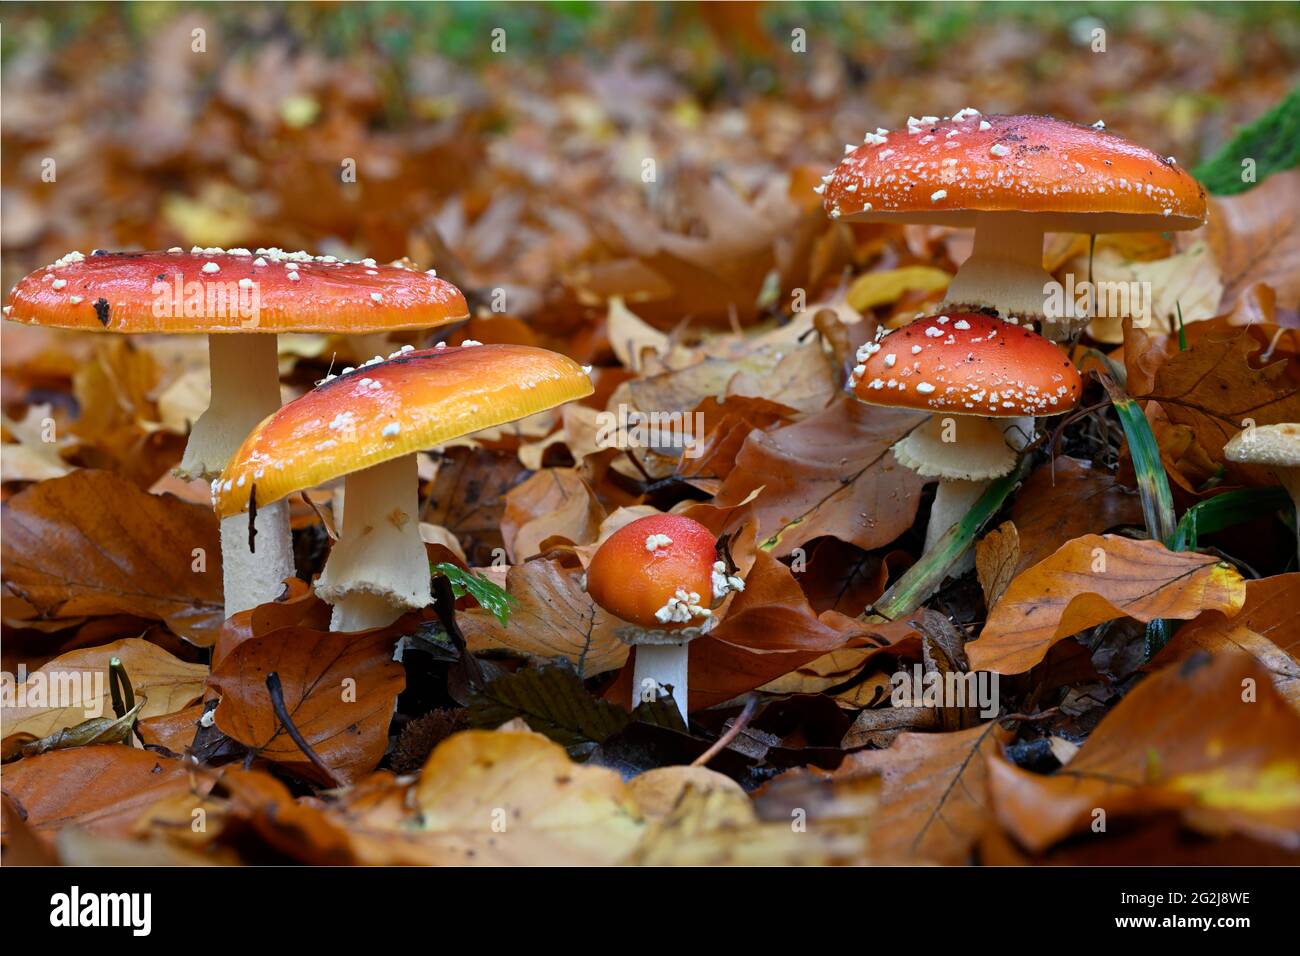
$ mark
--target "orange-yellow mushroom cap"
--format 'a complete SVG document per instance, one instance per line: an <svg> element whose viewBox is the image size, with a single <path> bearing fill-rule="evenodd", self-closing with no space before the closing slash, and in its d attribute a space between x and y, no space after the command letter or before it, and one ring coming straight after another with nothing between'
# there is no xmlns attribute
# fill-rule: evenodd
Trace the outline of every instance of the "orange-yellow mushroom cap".
<svg viewBox="0 0 1300 956"><path fill-rule="evenodd" d="M255 486L258 506L339 477L494 426L505 424L592 393L594 387L582 367L566 356L540 348L517 345L479 345L398 352L328 380L263 420L248 436L212 487L218 515L233 515L247 508Z"/></svg>
<svg viewBox="0 0 1300 956"><path fill-rule="evenodd" d="M587 591L596 604L624 622L649 630L675 630L703 626L710 616L700 611L692 612L691 607L708 609L714 601L713 572L717 559L715 536L696 520L679 515L660 514L637 519L612 534L596 551L587 569ZM679 591L689 599L681 602Z"/></svg>

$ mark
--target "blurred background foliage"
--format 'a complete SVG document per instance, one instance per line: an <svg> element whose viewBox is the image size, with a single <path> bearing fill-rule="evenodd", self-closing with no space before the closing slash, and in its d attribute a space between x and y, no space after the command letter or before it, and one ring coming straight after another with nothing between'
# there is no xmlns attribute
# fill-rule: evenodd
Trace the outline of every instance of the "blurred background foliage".
<svg viewBox="0 0 1300 956"><path fill-rule="evenodd" d="M617 285L575 281L576 272L621 258L659 231L702 238L753 227L705 195L719 182L760 220L775 221L761 195L782 186L804 206L804 181L877 126L898 127L908 115L949 114L967 105L992 112L1041 112L1089 124L1103 118L1109 129L1196 168L1230 143L1236 130L1281 104L1300 78L1300 9L1294 4L1242 3L332 3L6 4L3 26L3 237L5 282L71 248L268 245L435 263L465 285L512 288L511 312L555 333L575 327L578 310L606 297ZM1290 121L1268 153L1294 162L1294 96ZM1230 154L1217 176L1230 182L1238 163ZM644 182L647 158L655 162L654 182Z"/></svg>

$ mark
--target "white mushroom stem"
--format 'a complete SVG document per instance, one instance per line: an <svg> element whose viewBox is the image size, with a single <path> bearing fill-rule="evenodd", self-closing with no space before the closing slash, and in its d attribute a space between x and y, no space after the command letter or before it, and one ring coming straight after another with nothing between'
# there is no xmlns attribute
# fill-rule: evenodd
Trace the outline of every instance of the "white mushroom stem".
<svg viewBox="0 0 1300 956"><path fill-rule="evenodd" d="M317 595L334 606L330 629L350 632L389 625L408 610L422 608L431 602L430 573L426 552L419 533L417 458L413 453L348 475L345 482L345 509L337 540L316 583Z"/></svg>
<svg viewBox="0 0 1300 956"><path fill-rule="evenodd" d="M225 612L227 617L275 600L283 590L283 581L295 575L288 501L282 499L257 509L255 521L254 551L249 551L249 514L243 513L223 518L220 525Z"/></svg>
<svg viewBox="0 0 1300 956"><path fill-rule="evenodd" d="M990 484L988 480L941 479L939 483L931 509L925 537L925 553L931 552L939 540L951 527L959 522L976 502ZM973 558L968 551L950 570L949 575L956 577L973 567Z"/></svg>
<svg viewBox="0 0 1300 956"><path fill-rule="evenodd" d="M993 478L1007 473L1014 465L1015 455L1029 443L1034 433L1034 419L1030 417L992 419L973 416L947 416L938 413L895 447L895 454L901 463L924 475L940 474L940 482L930 512L925 541L925 552L929 553L945 533L962 519L989 486ZM973 568L973 553L969 551L948 572L955 577ZM979 477L968 478L952 476L958 469Z"/></svg>
<svg viewBox="0 0 1300 956"><path fill-rule="evenodd" d="M639 644L635 646L632 700L632 706L657 698L664 693L663 688L671 686L674 700L685 722L687 718L688 668L689 642L676 643Z"/></svg>
<svg viewBox="0 0 1300 956"><path fill-rule="evenodd" d="M177 474L185 478L216 478L253 428L281 406L275 334L234 334L208 336L211 395L208 407L194 424ZM220 527L225 613L227 617L273 600L280 594L284 580L295 575L288 503L282 500L258 509L255 525L254 551L249 550L249 520L247 514L223 518Z"/></svg>
<svg viewBox="0 0 1300 956"><path fill-rule="evenodd" d="M281 407L276 335L270 334L215 334L208 337L211 389L209 406L193 425L177 474L188 479L216 477L256 425Z"/></svg>
<svg viewBox="0 0 1300 956"><path fill-rule="evenodd" d="M960 267L950 284L942 308L955 310L961 307L994 309L1003 317L1045 319L1048 284L1056 281L1043 268L1044 229L1041 217L1033 214L988 213L977 214L972 254ZM1078 323L1073 323L1060 316L1047 316L1043 324L1043 335L1054 341L1063 341L1072 333L1074 325L1086 323L1086 316Z"/></svg>

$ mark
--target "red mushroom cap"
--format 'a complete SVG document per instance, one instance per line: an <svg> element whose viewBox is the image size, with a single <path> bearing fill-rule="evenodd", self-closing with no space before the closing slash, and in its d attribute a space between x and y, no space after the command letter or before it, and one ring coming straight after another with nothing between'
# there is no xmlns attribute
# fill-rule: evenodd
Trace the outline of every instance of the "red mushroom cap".
<svg viewBox="0 0 1300 956"><path fill-rule="evenodd" d="M910 121L906 129L871 135L838 164L824 190L824 206L832 217L861 221L923 222L964 227L974 226L978 213L1021 212L1052 214L1045 222L1046 231L1109 232L1192 229L1206 221L1206 201L1203 187L1173 161L1111 133L1042 116L983 116L965 109L951 118Z"/></svg>
<svg viewBox="0 0 1300 956"><path fill-rule="evenodd" d="M584 369L567 356L534 347L517 345L483 345L400 351L329 379L266 418L249 434L212 486L217 512L223 518L246 509L255 487L258 506L324 482L491 427L501 425L590 394L594 388Z"/></svg>
<svg viewBox="0 0 1300 956"><path fill-rule="evenodd" d="M467 302L456 286L427 273L367 260L351 262L272 249L226 250L196 248L189 253L176 249L165 252L71 254L24 277L10 293L4 315L13 321L63 328L131 333L235 333L326 332L359 333L430 328L468 318Z"/></svg>
<svg viewBox="0 0 1300 956"><path fill-rule="evenodd" d="M1028 329L979 313L955 313L918 319L862 347L850 383L855 396L866 403L952 414L991 417L1049 416L1065 412L1076 405L1081 389L1080 375L1068 357L1054 344Z"/></svg>
<svg viewBox="0 0 1300 956"><path fill-rule="evenodd" d="M717 558L715 538L707 528L695 520L680 515L660 514L638 519L621 528L604 541L594 555L587 570L587 589L594 602L623 621L641 628L653 630L675 630L700 626L708 621L708 616L696 616L684 621L664 620L657 614L674 600L680 591L696 596L697 605L707 608L713 604L712 571Z"/></svg>

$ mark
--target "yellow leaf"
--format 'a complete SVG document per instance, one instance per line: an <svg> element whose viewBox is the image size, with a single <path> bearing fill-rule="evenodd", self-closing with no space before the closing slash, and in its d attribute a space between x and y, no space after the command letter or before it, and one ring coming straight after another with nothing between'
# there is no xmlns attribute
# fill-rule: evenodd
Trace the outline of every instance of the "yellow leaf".
<svg viewBox="0 0 1300 956"><path fill-rule="evenodd" d="M108 665L112 656L121 659L135 694L148 699L139 716L144 718L169 714L182 709L201 696L208 669L206 665L186 663L150 642L135 637L97 647L75 650L57 657L30 675L21 689L28 706L5 707L4 737L8 738L20 733L29 733L38 738L46 737L58 730L75 726L90 718L113 715L109 689ZM34 697L39 687L42 697Z"/></svg>
<svg viewBox="0 0 1300 956"><path fill-rule="evenodd" d="M440 843L447 862L471 862L483 864L536 864L575 863L607 865L619 862L635 848L643 825L626 785L617 773L609 769L573 764L562 747L537 734L527 732L467 731L453 735L436 748L426 764L412 796L423 817L421 844Z"/></svg>
<svg viewBox="0 0 1300 956"><path fill-rule="evenodd" d="M846 298L849 306L861 313L877 306L895 303L908 290L935 292L946 288L952 278L949 274L937 268L921 265L911 265L883 271L864 274L856 279L848 291Z"/></svg>

